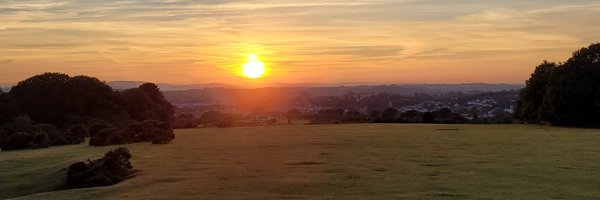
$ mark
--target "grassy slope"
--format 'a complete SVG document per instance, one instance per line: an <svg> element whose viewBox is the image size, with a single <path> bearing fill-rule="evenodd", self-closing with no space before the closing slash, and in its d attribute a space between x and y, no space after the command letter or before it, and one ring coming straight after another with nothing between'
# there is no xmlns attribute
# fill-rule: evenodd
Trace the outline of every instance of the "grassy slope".
<svg viewBox="0 0 600 200"><path fill-rule="evenodd" d="M177 140L168 145L129 144L133 157L133 166L143 171L138 176L114 186L100 188L67 190L23 196L22 199L84 199L114 199L119 198L142 199L250 199L314 198L363 199L369 198L388 199L406 198L413 199L600 199L600 167L600 130L555 128L513 125L430 125L364 124L360 125L313 125L211 129L177 130ZM0 198L34 193L51 189L50 185L56 185L62 172L57 170L77 160L99 157L111 147L96 148L80 145L33 150L0 153ZM437 128L458 128L460 131L436 131Z"/></svg>

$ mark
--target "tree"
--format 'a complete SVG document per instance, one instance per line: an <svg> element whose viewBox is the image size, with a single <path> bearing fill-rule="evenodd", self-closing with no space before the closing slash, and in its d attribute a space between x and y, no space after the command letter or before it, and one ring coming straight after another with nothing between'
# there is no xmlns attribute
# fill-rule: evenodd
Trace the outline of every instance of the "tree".
<svg viewBox="0 0 600 200"><path fill-rule="evenodd" d="M381 115L380 120L382 122L388 123L391 122L395 122L396 119L398 114L399 114L398 110L397 110L393 108L389 108L385 110L384 110Z"/></svg>
<svg viewBox="0 0 600 200"><path fill-rule="evenodd" d="M557 68L557 64L553 62L544 61L536 67L535 71L531 74L531 78L526 81L526 87L520 91L520 97L517 103L515 110L515 117L522 120L526 122L534 122L538 121L543 113L542 106L544 98L546 94L548 82L553 71Z"/></svg>
<svg viewBox="0 0 600 200"><path fill-rule="evenodd" d="M422 121L424 123L433 123L435 122L435 118L433 114L430 112L426 112L423 114Z"/></svg>
<svg viewBox="0 0 600 200"><path fill-rule="evenodd" d="M554 125L596 127L600 127L600 43L596 43L574 52L572 57L564 63L557 65L557 64L545 62L538 66L527 83L526 88L522 90L517 104L515 117L519 118L526 121L533 119L537 121L548 122Z"/></svg>
<svg viewBox="0 0 600 200"><path fill-rule="evenodd" d="M288 123L292 123L292 120L301 118L302 117L302 113L297 109L291 109L289 110L284 114L287 119L288 119Z"/></svg>
<svg viewBox="0 0 600 200"><path fill-rule="evenodd" d="M600 108L596 103L597 94L600 89L600 42L574 52L572 57L559 67L551 74L542 108L545 112L541 118L555 125L576 126L600 126L600 116L599 112Z"/></svg>
<svg viewBox="0 0 600 200"><path fill-rule="evenodd" d="M373 110L375 111L371 111L369 114L369 118L372 120L377 120L380 116L380 115L379 111Z"/></svg>
<svg viewBox="0 0 600 200"><path fill-rule="evenodd" d="M199 119L199 120L201 124L210 124L214 125L218 124L223 116L223 115L221 112L217 111L206 111L208 112L204 112Z"/></svg>
<svg viewBox="0 0 600 200"><path fill-rule="evenodd" d="M8 123L9 122L13 121L14 118L20 115L20 112L18 107L14 99L10 94L6 93L3 93L0 89L0 124Z"/></svg>
<svg viewBox="0 0 600 200"><path fill-rule="evenodd" d="M95 78L83 76L77 76L72 78L66 74L56 73L46 73L26 79L20 82L10 90L10 94L15 100L24 113L28 115L35 121L41 123L49 123L57 125L64 125L70 123L77 123L97 116L103 111L109 110L110 103L112 99L113 92L111 88L103 82Z"/></svg>
<svg viewBox="0 0 600 200"><path fill-rule="evenodd" d="M149 83L145 83L139 87L122 91L117 93L119 105L121 109L126 111L132 118L141 121L152 119L163 121L172 122L174 118L175 109L173 105L168 102L155 84Z"/></svg>

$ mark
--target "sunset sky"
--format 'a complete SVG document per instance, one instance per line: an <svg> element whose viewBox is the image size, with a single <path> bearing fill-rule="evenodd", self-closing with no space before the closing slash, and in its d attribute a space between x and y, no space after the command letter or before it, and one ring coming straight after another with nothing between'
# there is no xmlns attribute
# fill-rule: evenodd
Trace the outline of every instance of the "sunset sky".
<svg viewBox="0 0 600 200"><path fill-rule="evenodd" d="M498 83L523 83L537 64L544 60L563 61L575 50L600 40L600 0L365 0L359 1L337 0L279 0L265 1L243 0L128 0L124 1L108 0L1 0L0 8L0 84L12 84L33 75L50 71L94 76L107 81L122 80L164 82L179 84L208 83L252 84L279 83L458 83L475 82ZM250 54L255 54L268 67L266 76L253 80L240 76L240 71Z"/></svg>

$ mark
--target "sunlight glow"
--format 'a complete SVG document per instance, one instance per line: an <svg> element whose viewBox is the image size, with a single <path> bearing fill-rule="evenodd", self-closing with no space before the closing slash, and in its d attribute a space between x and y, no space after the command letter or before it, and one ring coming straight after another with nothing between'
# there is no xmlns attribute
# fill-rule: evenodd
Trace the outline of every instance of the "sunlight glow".
<svg viewBox="0 0 600 200"><path fill-rule="evenodd" d="M254 79L261 77L265 72L265 67L264 63L260 61L256 54L250 54L248 58L248 62L242 66L242 72L246 77Z"/></svg>

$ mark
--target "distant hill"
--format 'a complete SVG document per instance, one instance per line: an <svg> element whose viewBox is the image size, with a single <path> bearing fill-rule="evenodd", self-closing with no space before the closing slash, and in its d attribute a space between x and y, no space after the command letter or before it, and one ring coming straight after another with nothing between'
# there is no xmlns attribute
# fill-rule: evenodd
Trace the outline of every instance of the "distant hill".
<svg viewBox="0 0 600 200"><path fill-rule="evenodd" d="M416 93L439 94L451 92L476 93L487 92L492 92L506 90L518 90L524 87L523 85L503 84L414 84L412 85L368 85L348 86L326 87L274 87L250 89L210 88L183 90L174 91L172 90L165 90L165 97L171 102L175 104L191 104L195 103L208 104L222 103L227 104L271 105L279 103L284 104L298 98L302 98L310 96L314 97L323 96L340 96L352 93L363 95L372 95L380 93L407 95L412 95Z"/></svg>
<svg viewBox="0 0 600 200"><path fill-rule="evenodd" d="M275 83L268 87L260 88L242 88L238 86L218 83L196 84L185 84L181 85L165 83L156 83L163 91L186 90L214 88L239 90L246 90L271 88L305 89L310 88L314 90L320 90L330 92L334 91L341 95L345 94L349 91L358 93L365 92L374 92L379 93L384 92L398 94L413 94L417 92L424 93L468 92L479 91L495 91L519 89L523 88L525 85L515 84L495 84L477 83L455 84L382 84L378 85L374 84L366 84L362 85L350 84L321 84L317 83L313 84L309 83L303 84L295 84ZM119 90L134 88L146 82L140 81L114 81L106 83L114 89Z"/></svg>
<svg viewBox="0 0 600 200"><path fill-rule="evenodd" d="M157 83L157 84L161 90L165 91L182 90L198 89L209 88L229 88L234 87L229 85L216 83L200 84L192 84L180 85L165 83ZM135 88L146 82L140 81L114 81L106 83L111 87L116 90L122 90L126 89Z"/></svg>

